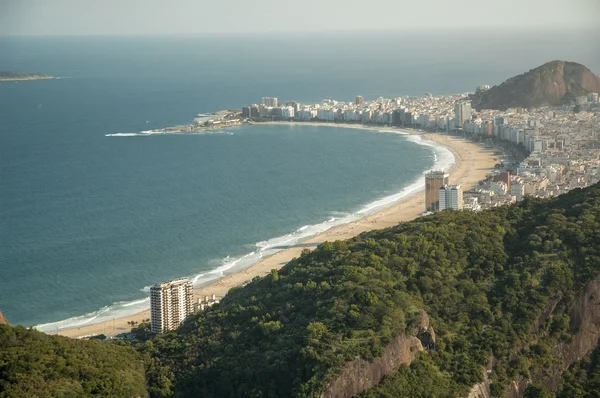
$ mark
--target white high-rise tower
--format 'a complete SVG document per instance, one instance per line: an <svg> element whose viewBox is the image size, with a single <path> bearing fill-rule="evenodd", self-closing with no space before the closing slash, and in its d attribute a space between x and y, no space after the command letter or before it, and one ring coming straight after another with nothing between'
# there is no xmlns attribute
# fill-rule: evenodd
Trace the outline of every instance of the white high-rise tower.
<svg viewBox="0 0 600 398"><path fill-rule="evenodd" d="M157 284L151 287L151 329L153 333L162 333L169 330L173 330L177 328L189 314L193 313L193 285L188 279L183 278L167 282Z"/></svg>

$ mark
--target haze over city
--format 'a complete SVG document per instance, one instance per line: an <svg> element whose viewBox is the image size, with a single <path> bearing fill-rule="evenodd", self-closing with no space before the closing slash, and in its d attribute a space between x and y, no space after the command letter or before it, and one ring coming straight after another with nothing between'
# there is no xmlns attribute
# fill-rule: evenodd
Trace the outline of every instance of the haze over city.
<svg viewBox="0 0 600 398"><path fill-rule="evenodd" d="M160 0L107 0L103 1L81 0L0 0L0 35L151 35L174 34L219 34L285 32L309 32L357 30L457 28L463 29L498 28L525 28L529 29L554 28L592 27L600 22L600 2L593 0L560 1L532 0L525 2L517 0L493 1L461 0L454 1L436 0L423 2L406 0L385 0L373 3L356 0L308 0L301 2L244 1L240 0L210 1L179 0L171 2Z"/></svg>

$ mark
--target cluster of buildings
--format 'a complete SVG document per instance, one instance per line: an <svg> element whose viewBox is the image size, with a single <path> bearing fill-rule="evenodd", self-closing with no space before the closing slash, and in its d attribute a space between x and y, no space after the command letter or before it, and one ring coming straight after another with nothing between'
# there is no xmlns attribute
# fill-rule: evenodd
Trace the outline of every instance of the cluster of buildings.
<svg viewBox="0 0 600 398"><path fill-rule="evenodd" d="M179 279L157 284L151 287L150 291L151 309L151 331L154 333L161 333L176 329L191 314L198 311L204 310L220 301L215 295L201 297L195 303L193 295L193 284L189 279L185 278Z"/></svg>
<svg viewBox="0 0 600 398"><path fill-rule="evenodd" d="M283 120L370 124L420 129L455 134L485 142L506 142L519 147L530 154L525 158L504 163L476 189L462 192L462 209L474 211L523 200L526 195L541 197L555 196L575 188L588 186L600 180L600 105L598 92L576 98L571 105L528 109L518 108L503 111L493 110L473 110L468 94L445 96L434 96L428 93L423 97L378 98L373 101L366 101L361 95L348 102L326 99L317 104L301 104L295 101L280 105L278 99L273 97L262 97L262 104L254 104L243 108L242 113L243 118L258 120ZM426 211L438 211L439 209L426 204ZM476 91L488 90L490 86L479 86ZM439 190L448 183L441 184L432 189ZM457 192L461 189L448 188L449 192ZM439 192L431 195L439 198Z"/></svg>
<svg viewBox="0 0 600 398"><path fill-rule="evenodd" d="M443 171L430 171L425 176L425 213L432 213L449 209L456 210L463 210L463 193L461 185L449 185L449 174Z"/></svg>

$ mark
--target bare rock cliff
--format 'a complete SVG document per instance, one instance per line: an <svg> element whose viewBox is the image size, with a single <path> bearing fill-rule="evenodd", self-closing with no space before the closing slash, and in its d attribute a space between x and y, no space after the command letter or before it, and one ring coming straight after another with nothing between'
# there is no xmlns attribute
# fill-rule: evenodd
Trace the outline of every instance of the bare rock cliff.
<svg viewBox="0 0 600 398"><path fill-rule="evenodd" d="M597 347L600 337L600 275L587 284L583 291L576 296L569 309L570 321L569 332L573 337L570 342L562 342L554 347L553 357L555 358L555 365L550 369L545 369L541 372L531 375L531 379L521 379L513 381L505 393L503 398L518 398L522 397L527 386L531 383L543 385L550 391L556 391L559 387L563 372L571 365L587 356ZM531 331L535 333L543 322L550 317L560 298L555 296L551 298ZM474 385L468 398L487 398L491 396L489 388L490 384L486 376L484 382Z"/></svg>
<svg viewBox="0 0 600 398"><path fill-rule="evenodd" d="M10 324L4 317L0 311L0 324L10 325Z"/></svg>
<svg viewBox="0 0 600 398"><path fill-rule="evenodd" d="M402 365L409 365L416 356L418 352L424 349L419 339L414 336L409 336L402 334L385 348L383 354L372 362L359 358L346 364L337 377L329 385L320 398L348 398L358 394L378 384L385 375L396 370Z"/></svg>

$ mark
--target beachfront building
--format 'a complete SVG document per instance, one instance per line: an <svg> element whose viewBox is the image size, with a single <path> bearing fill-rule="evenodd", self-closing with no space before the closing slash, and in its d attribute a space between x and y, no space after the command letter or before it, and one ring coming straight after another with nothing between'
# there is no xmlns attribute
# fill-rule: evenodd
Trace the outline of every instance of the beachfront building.
<svg viewBox="0 0 600 398"><path fill-rule="evenodd" d="M364 99L361 95L355 97L355 105L362 105L364 101Z"/></svg>
<svg viewBox="0 0 600 398"><path fill-rule="evenodd" d="M262 97L262 103L265 107L270 108L268 107L274 108L278 107L278 98L274 97Z"/></svg>
<svg viewBox="0 0 600 398"><path fill-rule="evenodd" d="M456 125L457 127L461 127L465 122L471 118L472 114L471 102L466 100L461 100L456 102L454 111L455 115Z"/></svg>
<svg viewBox="0 0 600 398"><path fill-rule="evenodd" d="M215 304L217 304L220 302L220 298L218 297L214 294L210 295L207 295L198 299L197 303L194 304L194 311L196 312L204 310L210 307Z"/></svg>
<svg viewBox="0 0 600 398"><path fill-rule="evenodd" d="M462 189L460 185L445 185L439 189L439 210L442 211L448 209L459 210L463 210L463 194Z"/></svg>
<svg viewBox="0 0 600 398"><path fill-rule="evenodd" d="M151 329L153 333L162 333L169 330L174 330L182 323L184 319L194 311L193 298L193 287L192 282L185 278L157 284L151 287Z"/></svg>
<svg viewBox="0 0 600 398"><path fill-rule="evenodd" d="M425 175L425 212L434 212L439 211L440 189L449 183L449 175L443 171L431 171Z"/></svg>

